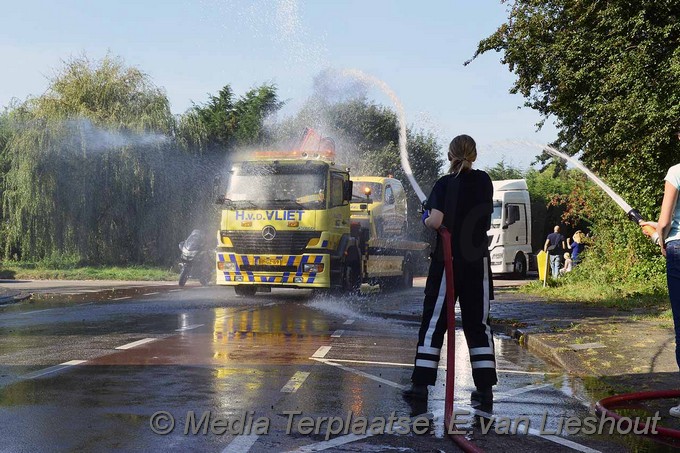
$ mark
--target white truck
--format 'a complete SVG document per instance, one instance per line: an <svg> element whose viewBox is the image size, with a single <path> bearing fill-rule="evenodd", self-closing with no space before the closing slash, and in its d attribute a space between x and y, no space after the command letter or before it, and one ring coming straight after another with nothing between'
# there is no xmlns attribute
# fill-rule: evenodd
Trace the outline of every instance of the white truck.
<svg viewBox="0 0 680 453"><path fill-rule="evenodd" d="M533 257L533 252L531 244L532 230L531 206L527 183L524 179L494 181L493 208L491 227L488 232L491 263L491 271L498 274L511 273L518 277L525 278L526 274Z"/></svg>

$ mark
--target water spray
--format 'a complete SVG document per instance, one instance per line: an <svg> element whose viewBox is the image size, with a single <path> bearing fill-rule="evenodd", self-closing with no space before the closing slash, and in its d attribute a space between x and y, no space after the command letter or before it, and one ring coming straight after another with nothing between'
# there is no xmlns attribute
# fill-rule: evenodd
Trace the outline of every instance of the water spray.
<svg viewBox="0 0 680 453"><path fill-rule="evenodd" d="M394 91L383 81L360 70L354 69L345 69L340 72L344 76L354 78L378 88L386 94L392 101L397 111L397 115L399 126L399 137L400 159L402 168L416 194L421 202L426 201L426 196L415 179L410 165L406 146L407 140L406 127L405 110L401 102Z"/></svg>
<svg viewBox="0 0 680 453"><path fill-rule="evenodd" d="M619 207L625 211L629 219L638 225L644 220L639 211L633 208L627 203L598 177L578 160L549 146L545 146L543 150L552 155L566 160L584 173L590 179L602 189ZM641 227L643 231L655 244L659 244L659 237L654 227L646 225Z"/></svg>

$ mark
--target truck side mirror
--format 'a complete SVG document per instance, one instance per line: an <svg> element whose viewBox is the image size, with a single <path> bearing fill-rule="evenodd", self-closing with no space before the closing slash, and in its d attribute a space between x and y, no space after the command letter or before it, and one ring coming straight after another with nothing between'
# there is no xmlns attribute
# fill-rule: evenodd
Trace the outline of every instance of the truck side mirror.
<svg viewBox="0 0 680 453"><path fill-rule="evenodd" d="M352 198L353 186L353 181L349 180L345 180L344 182L343 180L343 201L351 202Z"/></svg>

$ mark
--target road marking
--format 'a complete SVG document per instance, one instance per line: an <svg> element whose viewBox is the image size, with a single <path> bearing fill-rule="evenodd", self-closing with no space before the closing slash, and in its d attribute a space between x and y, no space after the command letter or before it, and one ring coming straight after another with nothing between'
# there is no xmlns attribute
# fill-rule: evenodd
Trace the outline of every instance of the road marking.
<svg viewBox="0 0 680 453"><path fill-rule="evenodd" d="M330 366L336 367L348 372L376 381L381 383L398 389L403 389L407 387L405 386L382 378L369 373L366 373L362 371L347 367L328 359L324 359L316 358L312 357L312 359Z"/></svg>
<svg viewBox="0 0 680 453"><path fill-rule="evenodd" d="M566 439L556 435L542 434L540 430L528 427L527 433L536 436L572 449L586 453L600 453L600 451ZM482 417L489 419L493 419L494 415L479 410L474 408L470 408L470 412Z"/></svg>
<svg viewBox="0 0 680 453"><path fill-rule="evenodd" d="M120 300L129 299L133 297L131 296L123 296L125 297L121 297L112 299L111 300L117 301L115 300Z"/></svg>
<svg viewBox="0 0 680 453"><path fill-rule="evenodd" d="M175 331L180 332L194 329L200 327L204 326L204 324L194 324L196 325L191 325L180 328L175 330Z"/></svg>
<svg viewBox="0 0 680 453"><path fill-rule="evenodd" d="M55 309L40 309L42 310L37 310L25 312L18 313L21 315L31 314L48 311L53 310Z"/></svg>
<svg viewBox="0 0 680 453"><path fill-rule="evenodd" d="M386 365L391 366L410 367L414 367L413 363L410 364L402 363L371 361L355 360L347 359L328 359L334 362L351 363L365 364L374 365ZM311 358L313 359L318 358L313 356ZM442 368L446 368L443 365Z"/></svg>
<svg viewBox="0 0 680 453"><path fill-rule="evenodd" d="M259 435L252 434L250 435L242 435L236 436L234 440L221 452L223 453L237 453L248 452L252 447L259 437Z"/></svg>
<svg viewBox="0 0 680 453"><path fill-rule="evenodd" d="M351 434L337 437L330 440L307 445L291 451L289 453L304 453L321 451L326 450L343 445L365 439L376 435L369 430L366 433L361 435Z"/></svg>
<svg viewBox="0 0 680 453"><path fill-rule="evenodd" d="M117 350L125 350L129 349L157 340L157 338L146 338L141 340L140 340L120 346L115 348Z"/></svg>
<svg viewBox="0 0 680 453"><path fill-rule="evenodd" d="M182 291L182 289L171 289L173 290L169 290L169 292L175 292Z"/></svg>
<svg viewBox="0 0 680 453"><path fill-rule="evenodd" d="M96 289L92 290L80 290L79 293L75 293L77 294L82 293L94 293L102 291L107 291L104 289Z"/></svg>
<svg viewBox="0 0 680 453"><path fill-rule="evenodd" d="M32 379L63 370L73 366L79 365L86 362L86 360L72 360L67 362L66 362L41 370L36 371L28 374L23 377L26 379Z"/></svg>
<svg viewBox="0 0 680 453"><path fill-rule="evenodd" d="M160 294L160 292L152 292L148 293L142 294L146 296L151 295Z"/></svg>
<svg viewBox="0 0 680 453"><path fill-rule="evenodd" d="M354 323L354 319L350 319L346 320L343 324L348 325L350 325Z"/></svg>
<svg viewBox="0 0 680 453"><path fill-rule="evenodd" d="M301 386L310 374L309 372L304 372L298 371L293 375L287 383L281 390L281 392L288 393L295 393Z"/></svg>
<svg viewBox="0 0 680 453"><path fill-rule="evenodd" d="M342 336L342 334L346 331L342 330L336 330L331 336L331 338L338 338Z"/></svg>
<svg viewBox="0 0 680 453"><path fill-rule="evenodd" d="M556 374L560 374L559 373L553 372L541 372L537 371L535 372L529 371L515 370L501 369L497 369L498 374L499 373L517 374L536 375Z"/></svg>
<svg viewBox="0 0 680 453"><path fill-rule="evenodd" d="M321 359L325 357L330 350L332 346L322 346L310 357L313 359Z"/></svg>

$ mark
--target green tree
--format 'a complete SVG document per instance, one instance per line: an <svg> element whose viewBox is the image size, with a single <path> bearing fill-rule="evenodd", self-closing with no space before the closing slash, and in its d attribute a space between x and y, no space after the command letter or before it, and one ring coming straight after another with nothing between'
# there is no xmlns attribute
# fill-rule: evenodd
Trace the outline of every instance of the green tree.
<svg viewBox="0 0 680 453"><path fill-rule="evenodd" d="M3 178L2 209L4 232L2 239L3 256L36 261L61 255L91 263L165 263L174 251L177 236L183 235L191 200L184 200L181 194L198 186L189 175L178 172L182 156L172 144L170 137L174 124L165 93L153 85L147 76L138 69L126 66L120 59L108 56L98 62L80 56L67 61L51 81L45 94L29 99L9 112L12 130L3 152Z"/></svg>
<svg viewBox="0 0 680 453"><path fill-rule="evenodd" d="M493 181L503 180L510 179L520 179L524 178L525 174L521 169L506 162L503 157L498 163L492 167L486 167L485 170L489 175Z"/></svg>
<svg viewBox="0 0 680 453"><path fill-rule="evenodd" d="M315 98L308 101L298 114L279 125L276 134L280 143L288 144L296 141L304 127L312 127L324 135L334 138L337 145L338 162L351 166L351 175L368 175L385 176L392 175L404 184L408 199L410 233L416 238L421 234L422 228L416 217L421 204L409 183L401 165L399 146L399 133L397 117L394 111L384 106L373 103L364 98L329 102ZM426 131L409 128L407 132L407 149L414 176L427 195L442 171L443 161L439 153L441 146L433 134Z"/></svg>
<svg viewBox="0 0 680 453"><path fill-rule="evenodd" d="M520 93L527 99L526 105L538 111L546 118L554 117L559 130L558 144L571 153L582 151L582 161L602 175L633 204L637 206L650 218L658 211L664 173L670 165L676 163L680 147L673 134L680 123L680 3L655 1L619 2L548 0L517 0L509 3L509 18L491 36L480 42L475 55L494 50L502 53L502 60L517 77L511 92Z"/></svg>
<svg viewBox="0 0 680 453"><path fill-rule="evenodd" d="M234 94L230 85L226 85L219 91L218 95L209 95L209 99L205 104L195 105L179 118L178 125L178 136L185 147L200 152L227 153L236 148L264 144L271 140L264 125L265 118L279 110L284 104L278 100L275 84L265 84L250 90L238 99L234 99Z"/></svg>

